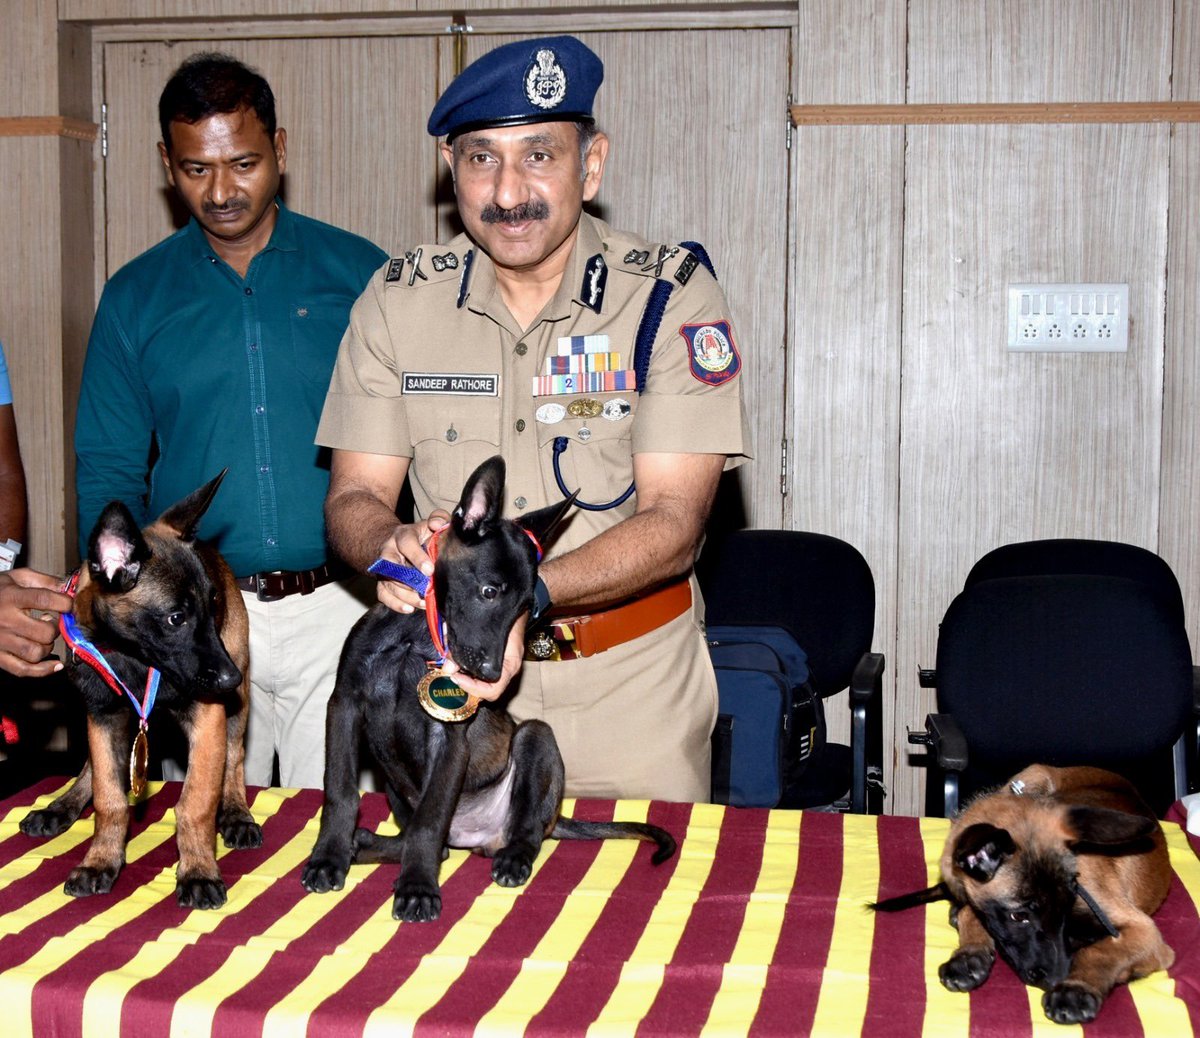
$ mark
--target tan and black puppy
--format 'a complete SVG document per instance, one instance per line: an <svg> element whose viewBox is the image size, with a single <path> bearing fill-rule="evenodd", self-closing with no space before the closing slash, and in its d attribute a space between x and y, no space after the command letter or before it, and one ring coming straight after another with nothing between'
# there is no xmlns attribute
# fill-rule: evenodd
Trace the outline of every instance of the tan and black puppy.
<svg viewBox="0 0 1200 1038"><path fill-rule="evenodd" d="M1129 782L1112 772L1087 767L1055 768L1036 764L1022 771L1007 786L974 800L952 825L941 861L942 882L933 887L873 904L875 910L894 911L945 898L951 902L951 922L958 930L960 946L939 970L940 981L951 991L970 991L986 981L998 952L1025 983L1045 989L1042 1004L1048 1018L1061 1024L1091 1021L1114 986L1171 966L1175 958L1151 917L1167 895L1172 875L1162 828Z"/></svg>
<svg viewBox="0 0 1200 1038"><path fill-rule="evenodd" d="M95 835L82 864L70 872L64 890L77 897L110 891L125 860L131 772L144 771L144 762L131 762L140 709L120 688L120 682L142 701L150 667L161 672L154 706L148 714L149 732L155 731L156 710L168 710L178 720L188 739L188 768L176 810L179 859L176 895L184 907L215 908L226 902L226 890L215 859L215 836L218 826L227 847L259 847L263 836L247 807L244 780L244 735L247 716L248 618L228 565L213 548L196 539L196 529L223 478L223 473L168 510L154 523L140 531L127 508L117 501L106 507L90 537L87 563L81 571L75 594L74 621L80 635L108 662L119 683L86 660L88 649L71 653L66 670L84 698L88 713L89 760L71 788L45 809L32 812L21 821L21 830L31 836L53 836L69 828L91 800L95 806Z"/></svg>

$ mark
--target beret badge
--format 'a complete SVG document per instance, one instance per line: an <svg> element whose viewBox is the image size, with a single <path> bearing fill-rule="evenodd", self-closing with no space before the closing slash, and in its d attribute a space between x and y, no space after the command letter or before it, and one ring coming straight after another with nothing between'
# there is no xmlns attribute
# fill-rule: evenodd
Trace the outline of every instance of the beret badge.
<svg viewBox="0 0 1200 1038"><path fill-rule="evenodd" d="M525 73L524 82L525 95L531 104L546 110L552 109L560 105L566 96L567 84L566 73L557 62L554 51L550 49L542 49L537 52L535 61L530 64Z"/></svg>

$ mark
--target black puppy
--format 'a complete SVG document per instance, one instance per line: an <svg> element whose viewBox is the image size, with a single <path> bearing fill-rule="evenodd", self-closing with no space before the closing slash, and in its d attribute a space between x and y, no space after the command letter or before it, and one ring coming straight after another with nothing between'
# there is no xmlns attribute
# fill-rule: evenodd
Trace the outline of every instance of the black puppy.
<svg viewBox="0 0 1200 1038"><path fill-rule="evenodd" d="M499 885L518 886L527 880L544 838L570 839L633 838L656 842L655 865L673 855L676 841L660 827L637 823L593 823L560 817L564 783L563 763L550 727L536 719L517 725L501 707L485 702L467 721L443 722L424 712L416 688L436 655L424 615L397 613L378 603L353 628L343 648L335 689L328 706L324 802L318 838L301 880L312 893L342 889L350 863L403 863L394 887L393 918L414 921L436 920L442 908L438 872L447 845L493 856L492 876ZM506 466L495 456L471 474L450 524L441 534L432 590L445 625L447 649L463 671L489 681L500 675L506 641L517 618L531 607L538 553L533 542L554 526L570 502L529 514L520 525L499 518ZM359 803L357 786L359 742L363 732L386 779L386 796L403 834L389 839L355 826Z"/></svg>

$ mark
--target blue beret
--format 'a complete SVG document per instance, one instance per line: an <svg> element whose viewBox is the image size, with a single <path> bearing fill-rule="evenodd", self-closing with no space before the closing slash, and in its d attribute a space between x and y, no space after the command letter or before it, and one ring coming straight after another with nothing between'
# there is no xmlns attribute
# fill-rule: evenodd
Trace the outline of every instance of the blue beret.
<svg viewBox="0 0 1200 1038"><path fill-rule="evenodd" d="M483 128L555 121L591 121L594 96L603 79L603 66L598 56L576 38L564 35L510 43L494 49L471 64L453 80L433 109L426 128L432 136L445 136L450 140L464 132Z"/></svg>

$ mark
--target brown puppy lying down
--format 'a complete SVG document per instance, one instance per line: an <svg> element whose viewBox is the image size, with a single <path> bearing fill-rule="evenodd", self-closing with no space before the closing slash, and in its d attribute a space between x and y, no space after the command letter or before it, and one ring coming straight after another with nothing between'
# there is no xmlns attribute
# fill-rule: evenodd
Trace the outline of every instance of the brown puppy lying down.
<svg viewBox="0 0 1200 1038"><path fill-rule="evenodd" d="M952 991L971 991L986 981L998 952L1026 984L1044 988L1043 1007L1048 1018L1061 1024L1093 1020L1113 987L1172 965L1174 956L1151 917L1167 895L1172 875L1162 828L1128 781L1108 771L1088 767L1056 768L1035 764L1018 774L1009 784L973 801L953 823L941 860L941 882L933 887L873 904L874 910L895 911L942 899L951 901L950 923L958 929L960 946L938 972L942 984Z"/></svg>

